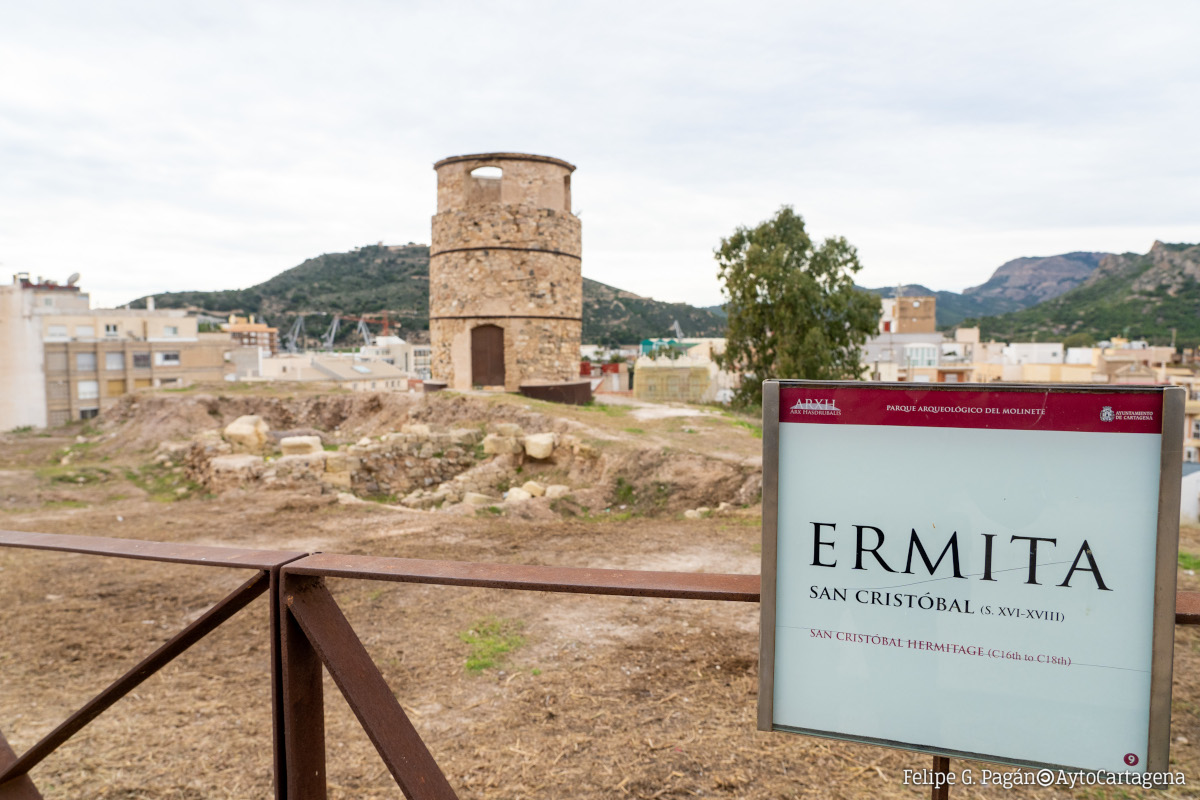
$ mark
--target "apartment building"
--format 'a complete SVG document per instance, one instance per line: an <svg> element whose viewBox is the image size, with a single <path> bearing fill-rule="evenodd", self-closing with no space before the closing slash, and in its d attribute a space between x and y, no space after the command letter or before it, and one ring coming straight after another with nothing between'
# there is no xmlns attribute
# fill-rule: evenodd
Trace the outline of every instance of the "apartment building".
<svg viewBox="0 0 1200 800"><path fill-rule="evenodd" d="M255 322L253 315L246 317L238 317L232 314L226 323L220 325L221 330L229 333L231 338L237 345L245 347L254 347L264 351L271 356L279 355L279 338L278 329L261 322Z"/></svg>
<svg viewBox="0 0 1200 800"><path fill-rule="evenodd" d="M196 381L219 380L224 377L227 342L201 341L195 319L178 310L91 309L89 296L71 281L64 285L19 273L9 286L0 286L0 413L0 430L23 426L47 427L96 416L101 409L122 395L143 388L186 385Z"/></svg>

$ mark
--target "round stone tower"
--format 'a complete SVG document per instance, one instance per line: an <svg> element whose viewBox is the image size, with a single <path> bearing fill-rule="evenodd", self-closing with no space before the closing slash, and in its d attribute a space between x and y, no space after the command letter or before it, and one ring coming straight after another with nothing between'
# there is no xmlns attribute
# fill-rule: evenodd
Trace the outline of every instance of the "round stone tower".
<svg viewBox="0 0 1200 800"><path fill-rule="evenodd" d="M570 180L575 166L557 158L515 153L491 153L450 157L435 163L438 183L437 215L433 216L429 274L429 293L432 375L453 389L488 387L516 391L521 385L578 381L582 319L581 224L571 212Z"/></svg>

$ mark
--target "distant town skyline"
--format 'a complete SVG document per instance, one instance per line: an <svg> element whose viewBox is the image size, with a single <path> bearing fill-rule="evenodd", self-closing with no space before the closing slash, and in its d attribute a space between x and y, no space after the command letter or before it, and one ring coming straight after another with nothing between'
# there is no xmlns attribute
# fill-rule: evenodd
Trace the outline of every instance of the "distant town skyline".
<svg viewBox="0 0 1200 800"><path fill-rule="evenodd" d="M860 250L862 286L913 283L953 292L983 282L1006 260L1076 251L1147 252L1154 240L1200 242L1200 50L1193 45L1200 9L1195 3L1097 4L1018 2L995 7L929 2L861 9L836 4L711 4L465 4L354 2L335 5L213 2L197 8L132 0L114 5L51 1L9 7L0 34L0 69L16 79L0 83L0 267L64 281L76 271L97 305L113 306L153 292L245 288L313 257L373 243L428 243L436 201L434 161L452 155L503 150L551 155L574 163L573 194L583 225L583 276L657 299L706 306L722 302L712 250L739 225L753 226L787 203L805 218L814 237L842 235Z"/></svg>

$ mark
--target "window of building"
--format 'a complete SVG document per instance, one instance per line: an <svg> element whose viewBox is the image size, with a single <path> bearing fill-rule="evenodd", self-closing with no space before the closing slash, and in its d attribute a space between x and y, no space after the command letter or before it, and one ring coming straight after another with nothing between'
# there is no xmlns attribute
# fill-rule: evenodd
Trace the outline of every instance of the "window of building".
<svg viewBox="0 0 1200 800"><path fill-rule="evenodd" d="M180 365L180 353L176 351L163 351L155 353L155 364L158 366L176 366Z"/></svg>
<svg viewBox="0 0 1200 800"><path fill-rule="evenodd" d="M80 410L80 420L91 419L97 417L99 413L99 408L85 408Z"/></svg>
<svg viewBox="0 0 1200 800"><path fill-rule="evenodd" d="M43 302L43 306L48 307L53 307L53 298L44 298Z"/></svg>
<svg viewBox="0 0 1200 800"><path fill-rule="evenodd" d="M109 371L119 371L124 369L125 362L124 357L124 353L120 352L105 352L105 369Z"/></svg>
<svg viewBox="0 0 1200 800"><path fill-rule="evenodd" d="M49 400L55 400L64 401L69 399L69 386L67 381L57 380L59 381L49 381L47 384L47 394Z"/></svg>
<svg viewBox="0 0 1200 800"><path fill-rule="evenodd" d="M109 379L106 383L106 395L112 397L119 396L125 394L126 385L124 378L120 379Z"/></svg>
<svg viewBox="0 0 1200 800"><path fill-rule="evenodd" d="M47 328L47 338L62 338L64 339L68 337L68 329L66 325L49 325Z"/></svg>
<svg viewBox="0 0 1200 800"><path fill-rule="evenodd" d="M95 353L76 353L76 370L80 372L95 372L97 368L97 359Z"/></svg>
<svg viewBox="0 0 1200 800"><path fill-rule="evenodd" d="M1198 455L1197 448L1191 447L1186 447L1184 451L1184 462L1194 463L1198 461Z"/></svg>
<svg viewBox="0 0 1200 800"><path fill-rule="evenodd" d="M58 352L47 352L45 355L46 372L67 372L68 364L67 352Z"/></svg>
<svg viewBox="0 0 1200 800"><path fill-rule="evenodd" d="M179 326L164 326L164 335L170 337L179 336Z"/></svg>
<svg viewBox="0 0 1200 800"><path fill-rule="evenodd" d="M91 325L80 325L75 328L76 338L83 339L95 338L95 327Z"/></svg>
<svg viewBox="0 0 1200 800"><path fill-rule="evenodd" d="M1191 438L1195 438L1200 439L1200 419L1195 419L1192 423L1192 431Z"/></svg>
<svg viewBox="0 0 1200 800"><path fill-rule="evenodd" d="M119 335L119 325L116 323L105 323L105 337L115 337Z"/></svg>
<svg viewBox="0 0 1200 800"><path fill-rule="evenodd" d="M99 382L94 380L83 380L78 382L77 387L77 394L79 400L96 399L99 397Z"/></svg>
<svg viewBox="0 0 1200 800"><path fill-rule="evenodd" d="M136 369L146 369L151 367L151 360L150 353L133 353L133 367Z"/></svg>

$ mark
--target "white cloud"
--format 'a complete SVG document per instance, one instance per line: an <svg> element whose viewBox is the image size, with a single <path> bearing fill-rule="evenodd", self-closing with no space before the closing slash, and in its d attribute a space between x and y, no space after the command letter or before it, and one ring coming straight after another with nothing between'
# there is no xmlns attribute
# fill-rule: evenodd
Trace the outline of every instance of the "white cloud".
<svg viewBox="0 0 1200 800"><path fill-rule="evenodd" d="M376 241L428 241L436 159L465 152L511 150L551 154L577 163L574 200L583 213L586 276L643 294L706 305L720 301L712 249L737 226L755 224L787 202L805 216L814 235L844 235L861 250L864 285L915 282L952 290L983 282L1003 260L1075 250L1145 250L1154 239L1200 241L1199 56L1193 41L1200 5L1168 1L1144 7L1069 3L851 5L776 3L726 4L212 3L190 8L173 4L50 2L10 9L0 33L0 73L20 78L0 83L0 256L4 267L62 277L78 269L97 301L115 304L149 292L250 286L310 257Z"/></svg>

